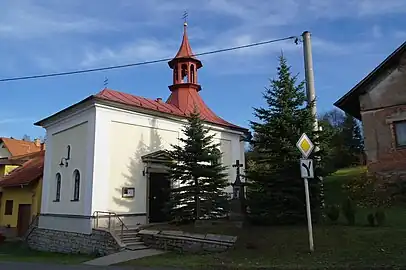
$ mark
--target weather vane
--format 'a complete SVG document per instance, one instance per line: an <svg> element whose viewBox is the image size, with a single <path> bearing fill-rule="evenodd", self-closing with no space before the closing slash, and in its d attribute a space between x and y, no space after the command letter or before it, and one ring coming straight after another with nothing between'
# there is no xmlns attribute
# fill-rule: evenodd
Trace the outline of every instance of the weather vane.
<svg viewBox="0 0 406 270"><path fill-rule="evenodd" d="M184 20L184 24L187 25L188 12L185 10L183 14L182 19Z"/></svg>

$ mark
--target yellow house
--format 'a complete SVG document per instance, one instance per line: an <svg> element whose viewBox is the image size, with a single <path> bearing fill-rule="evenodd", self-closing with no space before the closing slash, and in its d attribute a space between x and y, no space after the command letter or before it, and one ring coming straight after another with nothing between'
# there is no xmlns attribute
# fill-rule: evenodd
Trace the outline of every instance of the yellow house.
<svg viewBox="0 0 406 270"><path fill-rule="evenodd" d="M0 203L0 227L7 228L19 236L23 236L30 224L40 211L41 203L42 181L44 161L44 156L45 150L12 158L10 159L13 161L22 163L22 166L15 169L10 173L0 178L0 186L2 189Z"/></svg>
<svg viewBox="0 0 406 270"><path fill-rule="evenodd" d="M41 151L43 146L38 138L32 142L31 141L17 140L12 138L8 138L0 137L0 177L4 176L10 173L14 169L22 165L21 160L17 159L11 159L11 158Z"/></svg>

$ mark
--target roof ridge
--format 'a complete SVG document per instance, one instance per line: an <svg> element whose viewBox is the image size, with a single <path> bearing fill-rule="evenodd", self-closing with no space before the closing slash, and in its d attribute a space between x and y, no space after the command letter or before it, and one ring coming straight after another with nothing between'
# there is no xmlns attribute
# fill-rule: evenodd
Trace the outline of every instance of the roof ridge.
<svg viewBox="0 0 406 270"><path fill-rule="evenodd" d="M176 102L175 100L171 100L172 94L168 97L167 102L160 102L155 99L139 96L133 94L107 88L104 88L103 90L92 96L109 101L145 109L178 116L181 117L189 116L190 110L189 105L184 108L180 108L171 102ZM188 97L189 101L196 103L201 113L202 120L210 123L215 124L226 127L230 127L247 131L247 129L231 123L218 116L214 111L210 109L199 94L198 92L193 93L187 89L188 93ZM129 97L137 99L137 102L135 102ZM188 105L190 102L187 102Z"/></svg>

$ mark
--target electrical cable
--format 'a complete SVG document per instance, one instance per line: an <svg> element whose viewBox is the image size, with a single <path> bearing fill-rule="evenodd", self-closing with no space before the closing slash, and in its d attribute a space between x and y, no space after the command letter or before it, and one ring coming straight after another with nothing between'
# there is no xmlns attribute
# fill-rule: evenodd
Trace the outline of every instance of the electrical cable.
<svg viewBox="0 0 406 270"><path fill-rule="evenodd" d="M23 80L43 78L61 76L80 74L100 71L118 69L144 65L170 61L174 58L164 58L155 60L140 62L127 64L111 66L96 68L64 72L43 74L27 76L16 77L6 78L0 79L0 82L5 82ZM292 39L297 39L297 36L290 36L288 37L282 38L253 43L248 44L244 45L215 50L195 54L192 56L201 56L219 53L252 47L254 47L268 44L287 40Z"/></svg>

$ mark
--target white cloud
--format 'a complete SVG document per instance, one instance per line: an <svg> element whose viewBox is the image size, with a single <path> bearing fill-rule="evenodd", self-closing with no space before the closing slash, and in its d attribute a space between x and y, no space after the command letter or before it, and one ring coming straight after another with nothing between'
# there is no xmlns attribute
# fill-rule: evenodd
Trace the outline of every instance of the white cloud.
<svg viewBox="0 0 406 270"><path fill-rule="evenodd" d="M31 118L3 118L1 119L0 120L0 125L7 124L17 124L23 122L33 121L33 119Z"/></svg>
<svg viewBox="0 0 406 270"><path fill-rule="evenodd" d="M169 47L162 42L152 39L147 39L145 40L139 40L135 42L123 45L118 48L114 49L107 47L100 49L101 50L88 49L84 55L84 59L81 61L80 66L85 67L93 67L102 65L125 64L134 62L138 62L154 60L162 58L167 58L174 54L174 50L170 50Z"/></svg>
<svg viewBox="0 0 406 270"><path fill-rule="evenodd" d="M334 42L317 37L313 37L312 40L312 46L317 52L315 53L323 53L331 55L339 56L340 55L347 55L356 53L360 52L364 52L369 49L373 46L373 43L369 42L350 42L342 43Z"/></svg>
<svg viewBox="0 0 406 270"><path fill-rule="evenodd" d="M0 13L0 35L4 38L13 38L26 39L42 37L48 37L52 35L59 34L73 33L80 34L87 34L102 31L108 31L119 30L116 26L111 24L106 20L86 15L81 15L74 12L76 9L59 10L51 4L45 6L29 1L11 1L3 5L2 10Z"/></svg>
<svg viewBox="0 0 406 270"><path fill-rule="evenodd" d="M406 11L406 1L402 0L387 0L383 1L379 0L359 0L358 2L357 0L358 10L358 14L361 16L368 16L373 15L384 14L405 13Z"/></svg>
<svg viewBox="0 0 406 270"><path fill-rule="evenodd" d="M387 0L383 1L379 0L347 0L343 1L339 0L308 0L302 2L305 7L315 16L319 18L329 18L333 19L342 18L348 18L352 17L354 19L368 17L376 15L387 15L406 12L406 1L402 0Z"/></svg>
<svg viewBox="0 0 406 270"><path fill-rule="evenodd" d="M399 31L395 31L393 34L394 37L398 39L402 39L406 41L406 31L402 31L398 30Z"/></svg>
<svg viewBox="0 0 406 270"><path fill-rule="evenodd" d="M372 15L398 13L406 10L406 0L388 0L384 1L370 0L286 0L280 3L270 3L259 0L212 0L204 1L192 0L188 1L178 0L169 1L161 0L136 1L130 0L117 0L113 3L107 2L97 5L92 1L84 2L76 0L63 2L22 0L8 2L0 13L0 35L4 38L25 38L28 45L26 51L15 56L29 58L42 72L51 71L61 71L78 67L92 67L128 63L170 57L176 53L181 39L181 16L184 9L188 10L190 15L189 34L194 52L196 53L236 46L268 39L283 37L287 35L286 29L300 29L326 18L334 19L345 18L359 19ZM215 58L211 56L204 56L203 60L234 58L259 58L285 51L300 51L301 47L289 41L288 41L223 53ZM357 40L336 42L322 36L314 36L312 45L320 53L334 55L350 54L360 48L365 48L366 44L358 44ZM381 30L376 24L372 29L373 35L377 37L383 34ZM38 43L28 43L31 39L36 39ZM47 38L46 42L37 38Z"/></svg>
<svg viewBox="0 0 406 270"><path fill-rule="evenodd" d="M372 36L377 39L382 37L383 35L381 27L378 25L374 25L372 28Z"/></svg>

